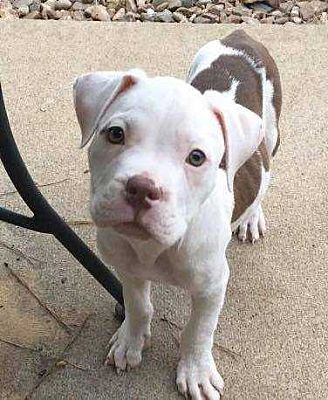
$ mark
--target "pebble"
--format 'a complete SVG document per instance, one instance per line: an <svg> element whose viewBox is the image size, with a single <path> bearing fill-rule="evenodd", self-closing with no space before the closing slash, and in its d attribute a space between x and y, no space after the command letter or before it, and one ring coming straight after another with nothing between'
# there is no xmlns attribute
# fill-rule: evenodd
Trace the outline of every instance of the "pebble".
<svg viewBox="0 0 328 400"><path fill-rule="evenodd" d="M75 2L74 2L71 8L72 11L82 11L86 9L87 7L88 6L78 1L77 1Z"/></svg>
<svg viewBox="0 0 328 400"><path fill-rule="evenodd" d="M273 16L268 16L270 17L263 18L260 22L264 24L273 24L275 19L275 17Z"/></svg>
<svg viewBox="0 0 328 400"><path fill-rule="evenodd" d="M264 24L294 25L313 21L324 23L328 23L328 0L268 0L264 1L258 0L45 0L0 0L0 19L15 19L19 18L30 19L73 19L79 21L85 20L104 21L154 22L179 23L191 22L204 24L209 23L228 23L253 25Z"/></svg>
<svg viewBox="0 0 328 400"><path fill-rule="evenodd" d="M317 15L322 13L323 12L327 11L328 7L328 2L326 2L318 0L312 0L314 1L306 2L299 2L298 4L300 8L300 14L303 19L303 20L307 21L311 20Z"/></svg>
<svg viewBox="0 0 328 400"><path fill-rule="evenodd" d="M86 18L83 11L81 10L76 10L78 11L73 11L71 15L72 15L73 20L79 21L83 21L87 19Z"/></svg>
<svg viewBox="0 0 328 400"><path fill-rule="evenodd" d="M302 19L299 17L293 17L291 18L292 22L294 22L296 24L301 24L302 23Z"/></svg>
<svg viewBox="0 0 328 400"><path fill-rule="evenodd" d="M109 15L105 7L101 5L95 5L88 7L85 11L85 15L91 17L93 20L98 21L106 21L110 20Z"/></svg>
<svg viewBox="0 0 328 400"><path fill-rule="evenodd" d="M290 11L290 16L293 17L299 17L300 13L300 10L298 6L294 6Z"/></svg>
<svg viewBox="0 0 328 400"><path fill-rule="evenodd" d="M168 6L170 4L167 2L165 2L160 4L156 7L156 11L160 12L165 10Z"/></svg>
<svg viewBox="0 0 328 400"><path fill-rule="evenodd" d="M176 11L172 14L174 20L177 22L181 23L182 22L188 22L188 21L187 17L180 12Z"/></svg>
<svg viewBox="0 0 328 400"><path fill-rule="evenodd" d="M194 6L195 3L194 0L182 0L182 7L189 8L193 6Z"/></svg>
<svg viewBox="0 0 328 400"><path fill-rule="evenodd" d="M33 11L31 12L27 15L24 17L22 18L27 19L41 19L41 13L38 11Z"/></svg>
<svg viewBox="0 0 328 400"><path fill-rule="evenodd" d="M242 16L241 19L245 24L249 25L253 25L255 26L260 24L260 21L251 17L247 16Z"/></svg>
<svg viewBox="0 0 328 400"><path fill-rule="evenodd" d="M181 0L170 0L169 4L168 5L168 10L172 11L172 12L177 10L178 8L182 7L182 3Z"/></svg>
<svg viewBox="0 0 328 400"><path fill-rule="evenodd" d="M161 12L157 12L155 15L154 21L156 22L160 22L169 23L174 22L173 16L171 11L167 10L165 10Z"/></svg>
<svg viewBox="0 0 328 400"><path fill-rule="evenodd" d="M67 10L71 8L72 4L70 0L57 0L55 3L55 9L58 10Z"/></svg>
<svg viewBox="0 0 328 400"><path fill-rule="evenodd" d="M252 14L252 10L242 5L239 5L232 10L232 14L239 16L251 16Z"/></svg>
<svg viewBox="0 0 328 400"><path fill-rule="evenodd" d="M328 21L328 14L327 12L323 12L320 18L320 21L323 23L327 23Z"/></svg>
<svg viewBox="0 0 328 400"><path fill-rule="evenodd" d="M206 18L202 16L197 16L193 19L193 23L202 24L214 23L212 22L214 21L208 18Z"/></svg>
<svg viewBox="0 0 328 400"><path fill-rule="evenodd" d="M112 18L113 21L123 21L124 19L125 14L125 10L124 8L120 8Z"/></svg>
<svg viewBox="0 0 328 400"><path fill-rule="evenodd" d="M279 17L274 20L275 25L276 24L280 24L280 25L284 24L290 20L288 19L290 18L286 17L282 16L284 17Z"/></svg>
<svg viewBox="0 0 328 400"><path fill-rule="evenodd" d="M126 0L126 10L129 12L130 11L134 13L138 12L137 11L137 5L135 1L133 0Z"/></svg>
<svg viewBox="0 0 328 400"><path fill-rule="evenodd" d="M17 9L23 6L27 6L29 7L32 3L33 5L33 0L14 0L12 4L14 8L18 8Z"/></svg>
<svg viewBox="0 0 328 400"><path fill-rule="evenodd" d="M189 18L194 14L193 10L190 9L185 7L181 7L176 11L183 15L187 18Z"/></svg>
<svg viewBox="0 0 328 400"><path fill-rule="evenodd" d="M227 23L241 23L241 16L232 14L233 15L229 15L226 20Z"/></svg>
<svg viewBox="0 0 328 400"><path fill-rule="evenodd" d="M18 8L18 16L21 18L27 15L30 11L29 6L25 5L24 5Z"/></svg>
<svg viewBox="0 0 328 400"><path fill-rule="evenodd" d="M293 0L287 0L289 1L280 4L279 10L283 12L284 13L289 13L293 7L295 3Z"/></svg>

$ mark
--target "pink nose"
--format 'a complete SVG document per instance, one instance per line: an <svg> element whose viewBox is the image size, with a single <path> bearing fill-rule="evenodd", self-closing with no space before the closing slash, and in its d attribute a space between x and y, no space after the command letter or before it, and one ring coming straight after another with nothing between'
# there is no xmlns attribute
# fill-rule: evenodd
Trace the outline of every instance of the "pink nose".
<svg viewBox="0 0 328 400"><path fill-rule="evenodd" d="M162 196L162 192L160 188L156 187L154 181L148 178L141 175L136 175L128 179L126 186L126 198L128 203L132 206L136 208L151 208L153 201L160 200Z"/></svg>

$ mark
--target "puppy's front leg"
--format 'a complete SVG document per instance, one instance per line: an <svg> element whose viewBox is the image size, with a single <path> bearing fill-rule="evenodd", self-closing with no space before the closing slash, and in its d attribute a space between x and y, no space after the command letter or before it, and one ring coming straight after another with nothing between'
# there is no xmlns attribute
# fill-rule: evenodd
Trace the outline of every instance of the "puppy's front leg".
<svg viewBox="0 0 328 400"><path fill-rule="evenodd" d="M114 335L110 341L111 348L105 363L113 365L119 370L124 370L130 367L135 367L140 364L142 357L142 350L150 345L150 336L151 338L150 326L153 313L153 308L150 299L150 282L128 277L128 276L119 274L123 285L123 291L125 306L125 319L121 326Z"/></svg>
<svg viewBox="0 0 328 400"><path fill-rule="evenodd" d="M178 366L177 375L177 385L180 392L186 396L190 395L193 400L200 400L205 398L209 400L219 400L223 390L224 382L217 370L212 354L213 338L224 299L229 273L228 267L225 263L224 268L224 272L216 286L213 282L209 282L209 289L192 294L192 311L190 319L183 333L181 343L181 358Z"/></svg>

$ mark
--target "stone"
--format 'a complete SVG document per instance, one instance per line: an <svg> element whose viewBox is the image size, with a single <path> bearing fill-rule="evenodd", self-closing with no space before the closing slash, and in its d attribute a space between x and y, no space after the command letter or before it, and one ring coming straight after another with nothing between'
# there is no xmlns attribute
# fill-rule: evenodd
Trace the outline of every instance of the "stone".
<svg viewBox="0 0 328 400"><path fill-rule="evenodd" d="M226 23L227 21L227 16L225 12L221 12L219 20L220 23Z"/></svg>
<svg viewBox="0 0 328 400"><path fill-rule="evenodd" d="M219 15L209 12L205 12L207 13L202 14L202 18L203 17L207 18L211 20L216 20L218 16Z"/></svg>
<svg viewBox="0 0 328 400"><path fill-rule="evenodd" d="M241 23L241 16L232 14L233 15L229 15L226 20L227 23Z"/></svg>
<svg viewBox="0 0 328 400"><path fill-rule="evenodd" d="M275 18L274 23L277 24L282 25L288 22L289 20L289 18L285 16L281 17Z"/></svg>
<svg viewBox="0 0 328 400"><path fill-rule="evenodd" d="M139 20L140 18L139 14L137 13L131 12L133 11L129 11L125 14L124 19L124 21L131 22L135 22Z"/></svg>
<svg viewBox="0 0 328 400"><path fill-rule="evenodd" d="M42 17L41 18L41 13L38 11L33 11L31 12L23 18L26 19L41 19Z"/></svg>
<svg viewBox="0 0 328 400"><path fill-rule="evenodd" d="M283 12L284 13L289 13L293 7L295 3L293 0L288 0L287 2L281 3L280 8L279 6L279 10Z"/></svg>
<svg viewBox="0 0 328 400"><path fill-rule="evenodd" d="M213 23L214 21L208 18L201 16L197 16L193 19L193 23L202 24L206 24Z"/></svg>
<svg viewBox="0 0 328 400"><path fill-rule="evenodd" d="M74 2L71 8L72 11L83 11L88 7L87 5L82 3L78 1L77 1L75 2Z"/></svg>
<svg viewBox="0 0 328 400"><path fill-rule="evenodd" d="M301 24L302 22L302 18L298 17L291 17L291 21L295 23L296 24Z"/></svg>
<svg viewBox="0 0 328 400"><path fill-rule="evenodd" d="M41 0L34 0L32 4L29 6L29 10L30 12L35 11L40 11L41 4Z"/></svg>
<svg viewBox="0 0 328 400"><path fill-rule="evenodd" d="M290 16L293 17L299 17L300 13L300 10L298 6L294 6L290 11Z"/></svg>
<svg viewBox="0 0 328 400"><path fill-rule="evenodd" d="M216 15L216 16L220 16L224 9L224 5L220 4L221 5L211 5L208 9L209 12Z"/></svg>
<svg viewBox="0 0 328 400"><path fill-rule="evenodd" d="M110 19L112 19L116 12L116 10L112 8L107 8L107 11L109 15Z"/></svg>
<svg viewBox="0 0 328 400"><path fill-rule="evenodd" d="M164 10L164 11L156 13L154 20L156 22L160 22L169 23L174 22L173 15L172 17L172 12L168 10Z"/></svg>
<svg viewBox="0 0 328 400"><path fill-rule="evenodd" d="M19 17L17 10L14 10L11 3L8 1L9 2L3 1L1 1L0 4L0 24L2 20L9 20L7 21L18 19Z"/></svg>
<svg viewBox="0 0 328 400"><path fill-rule="evenodd" d="M151 9L147 9L147 11L143 13L140 14L140 17L141 21L153 22L155 19L156 12L155 11Z"/></svg>
<svg viewBox="0 0 328 400"><path fill-rule="evenodd" d="M276 10L271 12L271 16L273 16L277 18L283 17L284 15L284 13L283 12L279 10Z"/></svg>
<svg viewBox="0 0 328 400"><path fill-rule="evenodd" d="M261 11L253 11L253 15L252 13L253 18L258 19L256 20L260 20L266 17L267 14L265 12Z"/></svg>
<svg viewBox="0 0 328 400"><path fill-rule="evenodd" d="M185 7L181 7L176 11L178 12L188 18L189 18L194 14L193 10L190 9Z"/></svg>
<svg viewBox="0 0 328 400"><path fill-rule="evenodd" d="M273 8L279 8L281 0L266 0L266 4L267 3ZM264 0L241 0L242 3L247 4L251 4L263 1Z"/></svg>
<svg viewBox="0 0 328 400"><path fill-rule="evenodd" d="M132 11L130 12L136 13L137 11L137 5L135 1L136 0L126 0L126 10L127 12Z"/></svg>
<svg viewBox="0 0 328 400"><path fill-rule="evenodd" d="M124 19L125 14L125 10L124 8L120 8L113 17L112 20L115 21L123 21Z"/></svg>
<svg viewBox="0 0 328 400"><path fill-rule="evenodd" d="M53 11L55 14L55 11L47 5L45 4L41 4L40 8L41 18L45 20L51 17L48 16L48 12Z"/></svg>
<svg viewBox="0 0 328 400"><path fill-rule="evenodd" d="M188 20L186 16L181 13L177 11L174 11L172 15L174 20L179 23L180 23L184 22L182 23L188 22Z"/></svg>
<svg viewBox="0 0 328 400"><path fill-rule="evenodd" d="M47 6L54 10L55 9L56 1L57 0L47 0L46 2L42 3L42 4Z"/></svg>
<svg viewBox="0 0 328 400"><path fill-rule="evenodd" d="M243 16L242 15L241 20L248 25L253 25L255 26L260 24L259 20L253 18L248 16Z"/></svg>
<svg viewBox="0 0 328 400"><path fill-rule="evenodd" d="M254 4L250 4L251 9L254 9L252 10L257 11L267 13L272 11L273 9L272 7L265 3L252 3ZM283 4L285 4L284 2Z"/></svg>
<svg viewBox="0 0 328 400"><path fill-rule="evenodd" d="M210 4L213 2L210 0L198 0L196 4L199 6L207 6L205 5Z"/></svg>
<svg viewBox="0 0 328 400"><path fill-rule="evenodd" d="M312 19L317 15L322 13L323 12L327 11L328 7L328 2L326 2L319 0L312 0L314 1L306 2L299 2L298 4L300 8L300 16L304 19L302 20L308 21Z"/></svg>
<svg viewBox="0 0 328 400"><path fill-rule="evenodd" d="M167 0L153 0L152 5L156 8L160 5L165 2L167 2Z"/></svg>
<svg viewBox="0 0 328 400"><path fill-rule="evenodd" d="M14 8L18 8L17 9L23 6L28 6L28 7L33 4L33 0L14 0L12 4Z"/></svg>
<svg viewBox="0 0 328 400"><path fill-rule="evenodd" d="M86 18L83 11L81 10L75 10L77 11L73 11L71 15L72 15L73 20L78 21L82 21L86 20Z"/></svg>
<svg viewBox="0 0 328 400"><path fill-rule="evenodd" d="M156 6L156 10L157 12L161 12L163 11L167 8L169 4L168 2L163 2L165 3L161 3L157 8Z"/></svg>
<svg viewBox="0 0 328 400"><path fill-rule="evenodd" d="M136 0L137 8L139 8L137 9L142 8L146 6L146 0Z"/></svg>
<svg viewBox="0 0 328 400"><path fill-rule="evenodd" d="M242 5L239 5L232 10L232 14L236 15L237 16L251 16L252 14L252 10Z"/></svg>
<svg viewBox="0 0 328 400"><path fill-rule="evenodd" d="M268 16L270 17L263 18L260 22L264 24L273 24L275 19L275 17L273 16Z"/></svg>
<svg viewBox="0 0 328 400"><path fill-rule="evenodd" d="M55 10L67 10L71 8L72 4L70 0L57 0L55 4Z"/></svg>
<svg viewBox="0 0 328 400"><path fill-rule="evenodd" d="M19 7L17 11L20 18L21 18L27 15L30 11L29 6L25 5L20 7Z"/></svg>
<svg viewBox="0 0 328 400"><path fill-rule="evenodd" d="M320 22L325 23L327 23L328 21L328 14L327 12L323 12L320 18Z"/></svg>
<svg viewBox="0 0 328 400"><path fill-rule="evenodd" d="M225 11L227 15L227 16L231 15L234 8L232 4L228 3L226 3L225 6Z"/></svg>
<svg viewBox="0 0 328 400"><path fill-rule="evenodd" d="M109 15L105 7L101 5L94 5L89 7L85 10L85 14L86 16L90 16L93 20L98 21L108 21L110 20Z"/></svg>
<svg viewBox="0 0 328 400"><path fill-rule="evenodd" d="M195 2L194 0L181 0L182 2L182 7L189 8L193 6L194 6Z"/></svg>
<svg viewBox="0 0 328 400"><path fill-rule="evenodd" d="M182 7L182 4L181 0L170 0L168 6L168 10L172 11L172 12L177 10L178 8Z"/></svg>

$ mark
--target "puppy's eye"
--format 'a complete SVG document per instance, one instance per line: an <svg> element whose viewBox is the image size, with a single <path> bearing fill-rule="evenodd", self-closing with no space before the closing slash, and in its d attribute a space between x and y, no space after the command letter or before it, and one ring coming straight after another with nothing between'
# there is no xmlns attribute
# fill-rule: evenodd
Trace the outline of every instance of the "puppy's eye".
<svg viewBox="0 0 328 400"><path fill-rule="evenodd" d="M199 150L200 149L196 149L192 151L191 151L186 160L186 162L193 166L198 167L202 165L205 161L206 160L206 156L203 151Z"/></svg>
<svg viewBox="0 0 328 400"><path fill-rule="evenodd" d="M109 142L113 144L124 144L124 132L122 128L117 126L112 126L106 130L106 137Z"/></svg>

